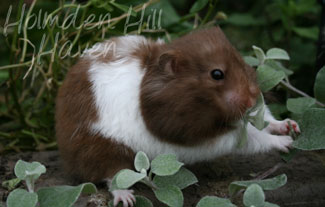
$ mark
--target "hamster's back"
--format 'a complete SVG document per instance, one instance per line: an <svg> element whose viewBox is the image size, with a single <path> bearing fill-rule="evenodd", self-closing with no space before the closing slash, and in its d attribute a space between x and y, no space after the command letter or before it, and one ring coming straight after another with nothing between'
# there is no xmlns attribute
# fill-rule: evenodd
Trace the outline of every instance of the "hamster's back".
<svg viewBox="0 0 325 207"><path fill-rule="evenodd" d="M105 91L101 94L94 93L93 86L93 81L90 75L93 65L99 65L121 60L127 60L128 56L140 43L142 44L145 39L139 36L126 36L128 37L114 38L110 40L96 45L92 48L85 51L83 55L77 63L69 70L63 83L59 90L56 101L56 134L59 150L64 163L65 168L76 178L95 182L105 178L111 177L119 170L125 168L132 168L134 153L130 148L113 140L108 137L104 137L96 131L93 131L91 126L98 120L98 113L101 113L95 103L97 96L105 96Z"/></svg>

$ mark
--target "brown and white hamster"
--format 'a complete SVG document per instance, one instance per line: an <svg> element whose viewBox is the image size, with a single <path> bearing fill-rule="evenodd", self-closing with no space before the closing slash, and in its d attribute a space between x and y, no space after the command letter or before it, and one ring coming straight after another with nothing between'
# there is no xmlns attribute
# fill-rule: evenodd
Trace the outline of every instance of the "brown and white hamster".
<svg viewBox="0 0 325 207"><path fill-rule="evenodd" d="M125 168L132 168L135 152L144 151L150 159L162 153L175 153L179 160L187 164L214 159L219 156L232 153L248 154L268 151L274 149L286 151L292 142L292 138L286 135L288 131L286 121L276 121L266 109L265 120L271 123L262 132L248 124L248 142L241 148L236 147L240 137L239 130L242 116L248 108L253 106L260 91L256 82L255 70L246 64L236 50L229 42L219 27L197 31L166 44L161 41L154 41L141 36L127 36L112 38L87 50L77 64L71 68L57 96L56 115L56 127L58 146L66 167L71 174L85 180L94 182L111 178L118 171ZM291 121L297 131L299 131L298 125ZM129 202L124 200L125 205Z"/></svg>

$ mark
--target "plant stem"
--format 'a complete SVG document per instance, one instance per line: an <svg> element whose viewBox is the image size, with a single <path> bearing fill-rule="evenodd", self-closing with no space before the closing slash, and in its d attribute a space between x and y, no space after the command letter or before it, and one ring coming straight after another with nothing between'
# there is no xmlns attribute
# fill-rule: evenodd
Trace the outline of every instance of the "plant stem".
<svg viewBox="0 0 325 207"><path fill-rule="evenodd" d="M158 188L157 187L149 178L150 177L146 177L139 182L142 182L143 183L154 190Z"/></svg>
<svg viewBox="0 0 325 207"><path fill-rule="evenodd" d="M86 24L85 27L90 26L96 26L100 25L109 24L112 22L118 21L123 19L127 17L130 14L126 13L125 13L120 16L110 19L106 20L106 21L90 23ZM134 7L134 11L137 12L138 12L144 9L148 6L155 2L159 1L157 0L149 0L149 1L145 3L138 6Z"/></svg>
<svg viewBox="0 0 325 207"><path fill-rule="evenodd" d="M211 15L212 11L213 12L217 2L217 0L213 0L213 4L211 1L209 4L209 8L207 13L201 23L201 25L204 25L208 20Z"/></svg>
<svg viewBox="0 0 325 207"><path fill-rule="evenodd" d="M34 182L35 182L33 178L32 177L28 178L28 175L25 181L29 192L32 193L34 192Z"/></svg>
<svg viewBox="0 0 325 207"><path fill-rule="evenodd" d="M287 88L296 93L302 96L312 98L314 97L309 96L309 95L302 91L301 91L293 86L288 82L282 80L280 83ZM316 104L317 104L322 107L325 107L325 104L320 102L317 100L316 99Z"/></svg>
<svg viewBox="0 0 325 207"><path fill-rule="evenodd" d="M14 68L25 66L27 66L32 63L32 61L28 61L23 63L18 64L14 64L3 66L0 67L0 70L2 70Z"/></svg>
<svg viewBox="0 0 325 207"><path fill-rule="evenodd" d="M38 0L33 0L33 1L30 7L26 16L25 23L24 21L23 34L24 40L22 54L20 61L20 62L24 62L26 54L27 48L27 39L28 41L27 32L27 28L30 16L33 9L37 1Z"/></svg>

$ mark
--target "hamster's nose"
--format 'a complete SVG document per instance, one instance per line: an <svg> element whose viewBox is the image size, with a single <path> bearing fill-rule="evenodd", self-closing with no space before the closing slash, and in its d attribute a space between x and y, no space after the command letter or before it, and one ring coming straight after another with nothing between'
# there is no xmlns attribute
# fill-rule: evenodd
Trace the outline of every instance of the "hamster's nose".
<svg viewBox="0 0 325 207"><path fill-rule="evenodd" d="M247 108L249 108L253 107L256 103L256 99L251 97L248 97L245 104Z"/></svg>

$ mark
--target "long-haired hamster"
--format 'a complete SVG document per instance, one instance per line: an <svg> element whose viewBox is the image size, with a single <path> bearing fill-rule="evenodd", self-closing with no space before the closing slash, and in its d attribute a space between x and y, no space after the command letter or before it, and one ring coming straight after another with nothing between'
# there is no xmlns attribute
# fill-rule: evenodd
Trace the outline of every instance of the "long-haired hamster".
<svg viewBox="0 0 325 207"><path fill-rule="evenodd" d="M162 153L174 153L180 161L188 164L215 159L216 157L232 153L249 154L268 151L272 149L287 151L293 140L288 134L288 121L276 121L267 109L264 118L269 122L268 127L261 131L248 124L248 142L241 148L237 147L240 136L239 131L242 117L246 110L254 105L260 92L256 79L255 69L248 66L227 39L219 27L214 27L193 32L169 43L148 39L142 36L132 35L112 38L104 42L96 44L93 48L86 50L81 58L69 71L58 93L56 104L56 134L60 153L70 174L81 179L94 182L112 178L120 169L132 168L135 152L142 151L151 159ZM130 190L113 192L115 204L121 200L125 206L132 205L134 198ZM297 123L290 120L295 129L299 131Z"/></svg>

